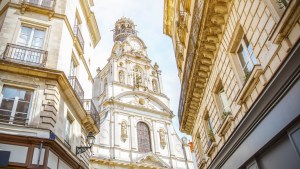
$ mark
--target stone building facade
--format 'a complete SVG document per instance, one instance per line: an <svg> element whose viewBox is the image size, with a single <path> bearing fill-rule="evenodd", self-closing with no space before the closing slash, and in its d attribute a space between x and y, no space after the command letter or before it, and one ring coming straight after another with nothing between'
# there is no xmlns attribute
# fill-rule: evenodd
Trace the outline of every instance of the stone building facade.
<svg viewBox="0 0 300 169"><path fill-rule="evenodd" d="M96 143L93 149L93 154L91 161L92 168L99 169L156 168L172 168L181 169L185 168L192 169L194 168L190 149L186 139L181 140L176 133L173 127L172 122L173 114L169 107L169 98L164 94L162 82L161 73L157 64L152 64L148 56L145 44L137 35L134 23L130 19L122 18L116 22L114 32L114 45L108 62L102 70L99 69L97 75L94 79L93 96L101 117L101 130L96 139Z"/></svg>
<svg viewBox="0 0 300 169"><path fill-rule="evenodd" d="M300 1L294 0L282 0L278 1L264 0L165 0L164 17L164 33L172 38L177 62L178 72L181 82L181 96L179 106L179 112L180 130L192 136L194 144L198 168L268 168L273 169L278 168L296 168L300 166L299 145L300 141L299 134L299 106L298 99L300 95L299 76L299 46L300 26L299 21Z"/></svg>
<svg viewBox="0 0 300 169"><path fill-rule="evenodd" d="M93 52L100 39L100 35L94 14L91 10L94 1L78 0L74 1L60 0L1 0L0 5L0 144L1 162L8 162L9 168L58 168L62 169L75 168L89 168L89 153L76 154L76 148L80 146L87 146L86 137L91 131L95 136L99 131L99 116L92 101L92 89L93 80L90 70L90 64L93 58Z"/></svg>

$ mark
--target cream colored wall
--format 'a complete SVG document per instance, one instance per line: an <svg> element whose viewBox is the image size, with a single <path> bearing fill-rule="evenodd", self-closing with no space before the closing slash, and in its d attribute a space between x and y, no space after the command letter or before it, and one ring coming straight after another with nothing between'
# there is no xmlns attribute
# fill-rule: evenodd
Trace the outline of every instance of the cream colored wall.
<svg viewBox="0 0 300 169"><path fill-rule="evenodd" d="M276 35L272 35L276 25L276 21L270 10L266 5L264 1L257 0L251 1L235 0L232 9L230 13L228 22L225 28L225 33L221 41L220 47L215 59L210 76L208 80L200 107L198 116L192 132L192 136L196 147L201 147L204 152L208 149L207 145L203 115L204 111L207 110L212 120L212 124L214 131L217 131L222 124L213 96L213 90L217 78L220 77L229 102L233 118L232 125L222 138L217 134L215 134L217 148L213 152L211 158L208 158L207 166L209 165L230 135L261 92L286 57L289 50L295 44L299 38L300 27L299 22L295 24L286 38L279 44L274 44L273 40ZM229 51L230 46L229 45L234 35L234 30L240 23L246 35L254 50L254 53L261 65L262 73L259 77L253 88L250 87L249 93L242 102L238 104L240 92L246 87L244 79L241 79L235 71L233 64L231 59L232 55ZM196 138L197 139L199 132L202 145L197 144ZM199 156L199 151L196 151L196 156Z"/></svg>
<svg viewBox="0 0 300 169"><path fill-rule="evenodd" d="M0 84L0 91L2 91L3 86L7 85L8 86L15 86L32 89L34 93L31 104L31 108L29 114L29 121L28 126L31 127L52 130L51 128L46 128L42 125L41 116L41 111L43 111L43 102L46 98L44 92L47 88L46 79L32 77L4 72L1 72L0 79L1 79ZM71 131L70 145L74 153L76 146L80 145L81 141L81 137L83 133L87 133L82 129L81 121L78 116L76 112L71 105L68 100L64 95L63 91L59 88L59 97L58 111L55 120L53 133L61 140L64 141L64 137L67 115L67 111L71 112L69 115L73 120ZM41 137L44 135L36 134L31 136ZM20 130L26 131L27 129L25 128ZM1 126L2 130L3 130L5 126ZM30 134L27 135L30 136Z"/></svg>

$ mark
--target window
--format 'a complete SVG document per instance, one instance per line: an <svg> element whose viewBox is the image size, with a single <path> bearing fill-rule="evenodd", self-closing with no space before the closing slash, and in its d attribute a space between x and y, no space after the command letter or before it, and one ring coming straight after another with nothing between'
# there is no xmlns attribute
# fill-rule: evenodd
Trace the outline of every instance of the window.
<svg viewBox="0 0 300 169"><path fill-rule="evenodd" d="M28 123L28 116L31 104L32 99L33 91L25 89L17 88L8 86L4 86L2 91L2 95L0 97L0 122L3 123L13 124L20 125L27 125Z"/></svg>
<svg viewBox="0 0 300 169"><path fill-rule="evenodd" d="M72 57L70 65L70 69L69 76L76 76L77 74L77 65Z"/></svg>
<svg viewBox="0 0 300 169"><path fill-rule="evenodd" d="M230 104L229 103L223 86L220 79L219 79L215 88L215 91L214 96L216 104L220 114L220 117L224 120L229 113L231 112L230 108Z"/></svg>
<svg viewBox="0 0 300 169"><path fill-rule="evenodd" d="M137 129L138 145L138 151L140 152L147 153L145 152L150 152L151 150L151 145L150 132L149 128L147 124L143 122L139 122L137 125Z"/></svg>
<svg viewBox="0 0 300 169"><path fill-rule="evenodd" d="M28 0L29 2L29 3L40 6L50 8L53 6L53 1L55 0Z"/></svg>
<svg viewBox="0 0 300 169"><path fill-rule="evenodd" d="M279 21L279 20L283 15L289 4L291 0L265 0L266 3L273 15L274 16L275 16L277 21Z"/></svg>
<svg viewBox="0 0 300 169"><path fill-rule="evenodd" d="M65 144L66 142L69 147L70 145L69 146L70 142L71 130L72 119L71 121L70 117L67 116L66 120L65 129L65 137L64 135Z"/></svg>
<svg viewBox="0 0 300 169"><path fill-rule="evenodd" d="M40 64L44 58L45 53L40 49L42 49L44 45L45 35L45 30L40 29L36 28L33 28L25 26L21 26L21 28L19 36L16 43L17 43L18 47L14 47L12 50L12 54L11 58L15 60L19 60L24 61L31 63L38 63Z"/></svg>
<svg viewBox="0 0 300 169"><path fill-rule="evenodd" d="M207 147L209 148L214 141L215 141L214 134L216 132L214 132L210 116L209 116L208 112L206 112L204 118L205 126L207 134Z"/></svg>
<svg viewBox="0 0 300 169"><path fill-rule="evenodd" d="M250 74L253 69L254 65L258 64L258 62L253 52L253 48L252 47L249 43L245 35L244 35L242 39L241 40L240 44L238 48L237 53L239 61L240 64L244 73L244 75L246 79L248 78Z"/></svg>
<svg viewBox="0 0 300 169"><path fill-rule="evenodd" d="M37 49L42 49L44 44L45 36L45 30L42 30L37 28L33 28L25 26L21 26L21 29L20 34L17 41L17 44L20 45Z"/></svg>

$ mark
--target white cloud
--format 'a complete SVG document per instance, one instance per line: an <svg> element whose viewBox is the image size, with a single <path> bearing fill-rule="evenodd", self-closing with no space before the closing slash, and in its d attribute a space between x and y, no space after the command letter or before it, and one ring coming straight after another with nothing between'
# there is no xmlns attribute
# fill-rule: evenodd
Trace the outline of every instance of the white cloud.
<svg viewBox="0 0 300 169"><path fill-rule="evenodd" d="M124 16L132 19L137 26L136 28L139 32L138 36L143 40L148 48L147 51L149 57L153 62L151 63L157 62L162 70L163 84L165 93L170 99L170 107L175 115L177 115L180 91L180 86L173 48L170 38L163 34L163 0L95 0L95 5L94 9L102 38L96 50L95 54L96 54L93 68L99 67L103 68L107 62L107 59L110 55L113 44L113 34L111 30L114 29L114 23L119 19ZM179 130L178 117L176 116L173 120L175 129L180 136L185 136Z"/></svg>

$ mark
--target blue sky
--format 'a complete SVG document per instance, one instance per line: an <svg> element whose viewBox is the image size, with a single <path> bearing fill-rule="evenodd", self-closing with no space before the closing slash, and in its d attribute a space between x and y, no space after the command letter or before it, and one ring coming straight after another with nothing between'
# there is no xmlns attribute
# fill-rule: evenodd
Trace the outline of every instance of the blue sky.
<svg viewBox="0 0 300 169"><path fill-rule="evenodd" d="M107 62L107 60L110 55L113 44L113 35L114 23L122 17L126 17L132 19L137 26L138 35L145 43L147 47L147 53L153 64L157 62L162 72L164 92L170 99L170 107L175 115L173 122L175 129L180 137L186 136L179 131L179 127L177 114L178 108L180 89L180 85L173 47L172 45L171 38L163 34L163 16L164 0L94 0L95 6L93 9L97 19L101 35L101 40L96 49L95 56L97 60L93 66L93 73L95 72L95 68L98 67L103 68Z"/></svg>

